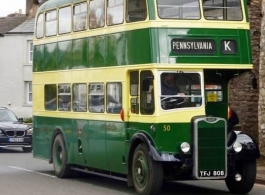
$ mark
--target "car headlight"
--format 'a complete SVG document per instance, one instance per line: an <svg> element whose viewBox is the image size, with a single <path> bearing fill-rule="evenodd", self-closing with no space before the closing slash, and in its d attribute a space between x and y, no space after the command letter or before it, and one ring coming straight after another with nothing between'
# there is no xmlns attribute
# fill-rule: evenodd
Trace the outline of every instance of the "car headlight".
<svg viewBox="0 0 265 195"><path fill-rule="evenodd" d="M4 133L3 130L0 130L0 134L3 134Z"/></svg>
<svg viewBox="0 0 265 195"><path fill-rule="evenodd" d="M233 145L233 148L235 152L239 153L242 149L243 147L241 143L237 142L236 141Z"/></svg>
<svg viewBox="0 0 265 195"><path fill-rule="evenodd" d="M33 132L33 128L31 128L27 130L27 134L32 134Z"/></svg>
<svg viewBox="0 0 265 195"><path fill-rule="evenodd" d="M183 142L180 146L182 152L185 153L189 152L190 148L190 144L186 142Z"/></svg>

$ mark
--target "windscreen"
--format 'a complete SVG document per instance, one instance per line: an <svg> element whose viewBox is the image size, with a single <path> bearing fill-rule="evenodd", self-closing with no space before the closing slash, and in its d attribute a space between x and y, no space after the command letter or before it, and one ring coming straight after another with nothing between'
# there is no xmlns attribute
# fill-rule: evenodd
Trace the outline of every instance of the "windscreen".
<svg viewBox="0 0 265 195"><path fill-rule="evenodd" d="M198 20L202 18L201 13L206 20L217 20L236 21L240 21L243 19L242 6L240 0L157 0L158 15L162 19L168 19L191 20ZM202 5L202 11L200 11L200 2Z"/></svg>

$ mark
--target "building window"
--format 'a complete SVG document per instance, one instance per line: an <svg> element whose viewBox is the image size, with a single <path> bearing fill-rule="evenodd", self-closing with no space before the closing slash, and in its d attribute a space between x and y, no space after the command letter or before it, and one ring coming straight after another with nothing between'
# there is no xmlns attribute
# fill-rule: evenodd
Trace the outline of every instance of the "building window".
<svg viewBox="0 0 265 195"><path fill-rule="evenodd" d="M32 63L33 61L33 43L34 42L30 41L28 43L28 52L29 56L28 54L28 59L29 63Z"/></svg>
<svg viewBox="0 0 265 195"><path fill-rule="evenodd" d="M26 82L26 102L27 104L31 104L32 102L32 82Z"/></svg>

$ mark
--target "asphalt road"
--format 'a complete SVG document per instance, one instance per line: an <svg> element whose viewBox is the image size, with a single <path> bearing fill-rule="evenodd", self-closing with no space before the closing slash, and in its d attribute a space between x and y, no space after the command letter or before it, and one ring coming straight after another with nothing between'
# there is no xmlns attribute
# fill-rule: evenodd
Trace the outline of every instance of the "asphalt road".
<svg viewBox="0 0 265 195"><path fill-rule="evenodd" d="M81 195L137 195L133 187L127 187L126 182L116 180L87 174L83 178L60 179L54 176L53 170L53 166L46 161L33 158L32 153L23 153L21 149L0 149L0 194L5 195ZM177 182L167 183L163 185L160 195L203 195L207 194L214 195L225 195L230 194L225 185L224 181L188 181L183 182ZM265 185L255 185L249 195L265 195Z"/></svg>

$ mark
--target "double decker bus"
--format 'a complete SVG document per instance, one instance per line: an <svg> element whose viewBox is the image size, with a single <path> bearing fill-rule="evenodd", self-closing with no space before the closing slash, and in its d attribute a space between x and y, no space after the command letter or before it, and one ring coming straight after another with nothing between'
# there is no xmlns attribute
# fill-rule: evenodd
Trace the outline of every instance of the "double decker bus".
<svg viewBox="0 0 265 195"><path fill-rule="evenodd" d="M249 22L245 0L49 0L40 7L37 13L34 40L33 83L33 156L53 163L55 174L60 178L70 177L76 171L85 172L127 181L128 186L134 186L138 194L143 195L159 194L163 181L188 180L224 180L230 192L241 194L248 193L253 187L256 176L256 160L260 154L255 140L248 134L237 130L227 129L228 109L228 81L234 77L249 71L253 68L252 61Z"/></svg>

